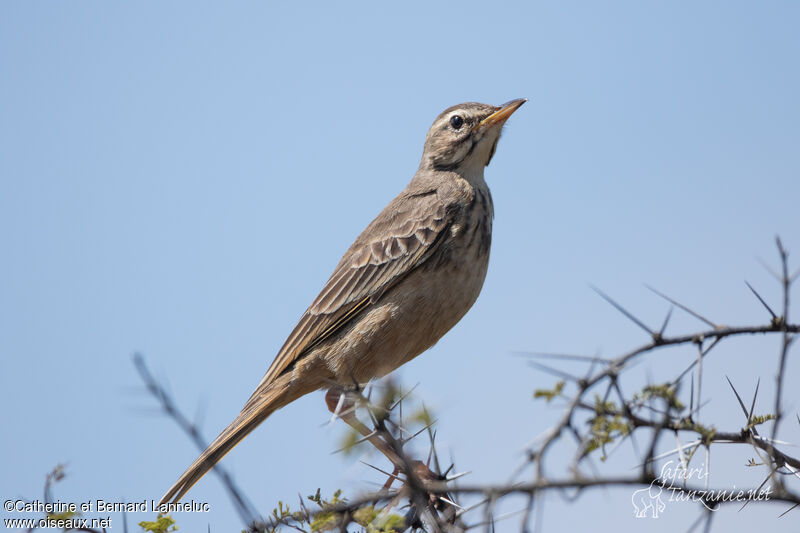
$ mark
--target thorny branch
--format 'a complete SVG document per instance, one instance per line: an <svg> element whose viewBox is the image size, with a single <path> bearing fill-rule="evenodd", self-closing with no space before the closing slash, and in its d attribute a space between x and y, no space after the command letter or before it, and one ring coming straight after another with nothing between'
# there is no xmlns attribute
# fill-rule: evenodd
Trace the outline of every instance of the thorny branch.
<svg viewBox="0 0 800 533"><path fill-rule="evenodd" d="M382 399L375 402L360 392L347 391L347 402L340 399L336 415L359 430L353 442L369 442L388 457L395 471L388 472L372 466L388 478L381 489L347 501L336 494L332 500L308 497L317 507L310 511L301 499L301 510L292 513L281 504L268 519L256 519L251 507L242 504L239 512L250 531L272 531L287 527L302 531L337 529L344 532L353 523L371 531L400 531L409 529L454 532L482 527L493 530L495 505L510 494L527 495L527 505L522 510L522 531L529 529L535 504L542 505L540 495L550 491L567 492L574 498L592 488L617 486L654 487L671 491L699 504L702 513L691 529L703 523L708 531L715 509L729 502L743 503L723 487L700 486L661 477L656 465L669 457L677 457L684 472L689 470L697 451L704 451L706 475L712 451L725 443L751 446L761 463L751 460L751 466L764 465L768 474L762 485L743 490L752 496L767 493L769 501L789 503L788 512L800 505L800 459L785 452L786 443L778 440L779 427L785 416L783 404L787 358L800 326L789 322L790 289L799 273L789 274L788 254L777 239L781 268L778 277L782 291L780 314L775 313L753 287L749 287L771 315L768 324L749 326L723 326L652 288L658 295L711 328L690 334L666 335L672 308L659 329L652 329L606 294L595 288L602 298L649 334L650 341L614 358L538 354L534 357L585 363L588 369L581 377L533 360L531 364L560 378L553 390L537 390L535 396L549 401L560 399L566 403L559 420L526 450L526 459L505 484L457 485L452 465L444 472L439 471L433 431L428 423L415 435L402 418L404 396L390 384ZM741 427L722 430L701 419L703 362L722 342L753 335L779 335L781 339L775 382L773 413L754 415L758 386L748 409L733 383L729 383L745 417ZM697 357L688 367L658 384L651 384L632 394L624 394L621 380L638 358L655 357L665 348L696 345ZM638 465L634 475L601 475L589 469L598 453L603 461L617 447L630 440L635 456L627 463ZM143 380L166 412L203 448L204 444L196 428L181 415L167 395L150 374L140 357L135 361ZM566 438L576 441L575 454L567 468L548 459L554 446ZM410 458L405 445L420 433L430 437L430 452L426 462ZM242 492L224 472L222 478L234 501L245 502ZM649 434L648 445L640 450L633 434ZM666 451L660 441L672 437L678 445ZM548 477L548 468L569 472L563 477ZM770 437L760 434L758 427L771 423ZM369 426L355 417L358 412L368 415ZM762 503L765 499L750 497L744 505ZM524 482L518 479L527 470L531 477ZM466 497L475 500L470 507L462 501Z"/></svg>

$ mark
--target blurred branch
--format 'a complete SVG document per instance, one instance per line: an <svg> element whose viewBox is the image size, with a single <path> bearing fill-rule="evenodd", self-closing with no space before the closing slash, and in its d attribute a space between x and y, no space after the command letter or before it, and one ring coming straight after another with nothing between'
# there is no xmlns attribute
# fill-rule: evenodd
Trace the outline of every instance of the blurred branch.
<svg viewBox="0 0 800 533"><path fill-rule="evenodd" d="M204 451L208 444L202 436L200 429L181 412L172 398L161 384L155 379L147 366L143 356L136 352L133 356L133 361L139 375L147 389L158 402L164 413L172 419L192 440L200 452ZM248 527L258 521L259 514L249 501L242 490L237 486L232 477L223 467L218 464L212 469L219 477L232 501L236 510L244 524Z"/></svg>

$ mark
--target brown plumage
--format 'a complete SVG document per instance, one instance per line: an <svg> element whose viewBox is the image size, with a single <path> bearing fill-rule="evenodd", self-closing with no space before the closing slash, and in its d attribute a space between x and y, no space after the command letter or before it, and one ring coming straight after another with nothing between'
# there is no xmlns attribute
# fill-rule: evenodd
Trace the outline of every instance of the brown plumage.
<svg viewBox="0 0 800 533"><path fill-rule="evenodd" d="M494 204L482 173L493 157L503 124L526 100L515 100L499 107L472 102L451 107L437 117L427 135L420 167L408 186L371 222L344 255L325 286L300 319L240 414L208 447L161 499L161 503L180 500L186 492L239 442L274 411L312 391L338 384L345 387L383 376L428 349L463 317L478 297L487 272Z"/></svg>

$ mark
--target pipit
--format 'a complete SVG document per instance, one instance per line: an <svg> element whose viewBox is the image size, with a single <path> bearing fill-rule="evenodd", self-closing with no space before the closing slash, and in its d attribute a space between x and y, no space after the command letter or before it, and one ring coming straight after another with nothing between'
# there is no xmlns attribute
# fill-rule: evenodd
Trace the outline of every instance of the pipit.
<svg viewBox="0 0 800 533"><path fill-rule="evenodd" d="M239 415L208 447L161 499L161 503L179 500L215 464L274 411L315 390L339 386L346 387L383 376L430 348L465 315L479 296L487 271L492 231L493 205L490 191L484 179L484 170L494 155L504 122L527 100L517 99L498 107L479 103L465 103L448 108L436 118L426 137L420 168L405 189L382 210L347 250L324 287L300 319Z"/></svg>

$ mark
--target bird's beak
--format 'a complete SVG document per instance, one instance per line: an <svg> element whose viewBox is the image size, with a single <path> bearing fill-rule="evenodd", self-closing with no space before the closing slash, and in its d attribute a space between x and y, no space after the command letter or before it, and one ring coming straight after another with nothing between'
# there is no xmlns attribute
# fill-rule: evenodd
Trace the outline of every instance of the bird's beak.
<svg viewBox="0 0 800 533"><path fill-rule="evenodd" d="M524 99L516 99L508 102L497 108L499 109L478 123L478 128L485 129L497 125L501 125L520 107L528 100L523 98Z"/></svg>

